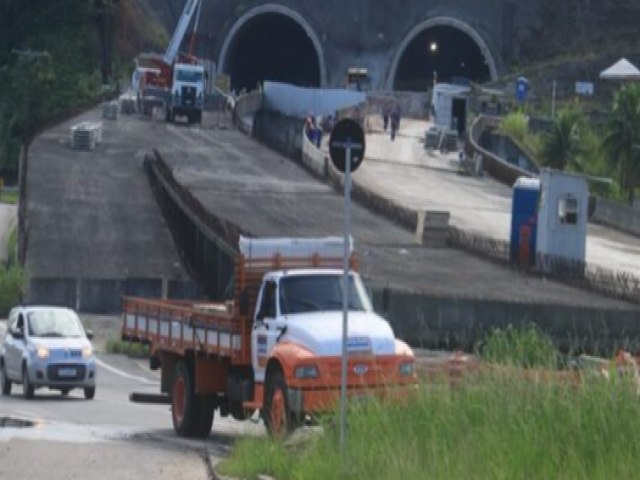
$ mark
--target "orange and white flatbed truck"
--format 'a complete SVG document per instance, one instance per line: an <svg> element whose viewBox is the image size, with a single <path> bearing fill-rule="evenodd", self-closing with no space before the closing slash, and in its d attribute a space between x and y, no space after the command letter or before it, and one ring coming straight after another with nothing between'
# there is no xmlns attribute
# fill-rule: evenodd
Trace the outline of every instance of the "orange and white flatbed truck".
<svg viewBox="0 0 640 480"><path fill-rule="evenodd" d="M161 396L171 407L174 429L181 436L204 437L210 434L215 409L222 415L244 420L259 411L270 434L281 437L318 414L335 409L340 397L342 352L343 298L342 239L334 237L314 239L241 239L234 274L234 299L224 303L184 302L130 298L124 300L122 338L150 344L151 368L161 370ZM355 263L351 254L347 351L347 396L402 398L417 384L413 352L407 344L395 338L389 323L375 314L355 267Z"/></svg>

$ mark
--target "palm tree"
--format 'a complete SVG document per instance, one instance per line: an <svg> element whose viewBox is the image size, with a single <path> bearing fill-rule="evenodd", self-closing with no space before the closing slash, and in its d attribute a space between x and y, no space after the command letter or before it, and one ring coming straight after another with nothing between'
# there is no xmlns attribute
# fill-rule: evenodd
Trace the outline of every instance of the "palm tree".
<svg viewBox="0 0 640 480"><path fill-rule="evenodd" d="M551 128L543 134L540 154L541 160L545 166L561 170L570 169L579 172L583 171L583 166L581 163L580 154L582 149L581 138L581 132L584 127L584 118L581 112L574 108L565 108L559 112L557 116L553 118Z"/></svg>
<svg viewBox="0 0 640 480"><path fill-rule="evenodd" d="M613 108L608 121L603 146L608 155L607 159L609 164L618 176L621 189L628 194L629 202L633 205L634 191L640 180L640 84L626 84L615 94Z"/></svg>

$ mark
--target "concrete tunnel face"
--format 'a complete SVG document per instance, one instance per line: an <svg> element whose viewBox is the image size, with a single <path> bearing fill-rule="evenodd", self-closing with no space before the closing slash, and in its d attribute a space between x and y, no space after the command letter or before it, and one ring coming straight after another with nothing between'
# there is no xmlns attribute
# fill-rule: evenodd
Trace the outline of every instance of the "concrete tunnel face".
<svg viewBox="0 0 640 480"><path fill-rule="evenodd" d="M424 91L432 87L435 81L451 83L457 78L463 78L478 83L483 83L491 80L492 76L488 58L486 58L477 42L468 34L461 29L447 25L436 25L424 29L411 40L401 54L398 64L392 88L399 91Z"/></svg>
<svg viewBox="0 0 640 480"><path fill-rule="evenodd" d="M303 27L292 18L283 14L270 12L256 15L246 21L232 37L223 67L225 72L230 76L231 88L236 91L255 89L258 83L266 81L277 81L304 87L320 87L321 77L319 55L313 42Z"/></svg>

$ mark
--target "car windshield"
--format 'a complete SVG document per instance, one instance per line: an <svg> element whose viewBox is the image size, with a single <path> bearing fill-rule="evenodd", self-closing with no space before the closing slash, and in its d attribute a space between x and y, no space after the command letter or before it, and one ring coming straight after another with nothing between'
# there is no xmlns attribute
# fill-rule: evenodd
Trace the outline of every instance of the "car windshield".
<svg viewBox="0 0 640 480"><path fill-rule="evenodd" d="M32 337L57 337L61 338L74 337L82 337L83 333L77 316L72 312L61 310L43 310L29 313L28 318L29 332Z"/></svg>
<svg viewBox="0 0 640 480"><path fill-rule="evenodd" d="M176 77L178 81L183 82L194 83L198 83L202 81L203 76L202 72L196 71L182 70L178 70Z"/></svg>
<svg viewBox="0 0 640 480"><path fill-rule="evenodd" d="M279 292L280 307L282 315L319 311L338 311L343 309L343 296L342 291L343 279L342 275L302 275L281 278ZM350 283L349 292L349 310L366 310L366 303L362 297L364 293L361 284L355 280L353 275L348 278Z"/></svg>

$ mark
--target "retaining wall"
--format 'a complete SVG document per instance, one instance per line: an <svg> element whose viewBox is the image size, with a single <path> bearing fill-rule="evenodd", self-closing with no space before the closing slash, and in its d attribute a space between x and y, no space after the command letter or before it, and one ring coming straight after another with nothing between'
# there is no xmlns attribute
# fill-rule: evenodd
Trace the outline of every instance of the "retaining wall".
<svg viewBox="0 0 640 480"><path fill-rule="evenodd" d="M486 150L480 146L480 137L485 129L489 127L497 127L500 122L500 118L483 115L479 115L473 122L468 134L465 150L466 155L472 159L476 153L483 157L483 169L496 179L511 188L519 177L535 177L532 173L511 164L494 154Z"/></svg>
<svg viewBox="0 0 640 480"><path fill-rule="evenodd" d="M122 312L122 296L132 296L148 298L166 298L178 300L204 298L203 292L197 284L189 280L174 280L157 278L99 279L75 278L31 278L29 283L26 301L32 303L65 306L75 309L80 312L98 314L113 314Z"/></svg>
<svg viewBox="0 0 640 480"><path fill-rule="evenodd" d="M595 203L595 209L590 218L591 222L597 223L617 229L630 234L640 236L640 211L596 196Z"/></svg>

